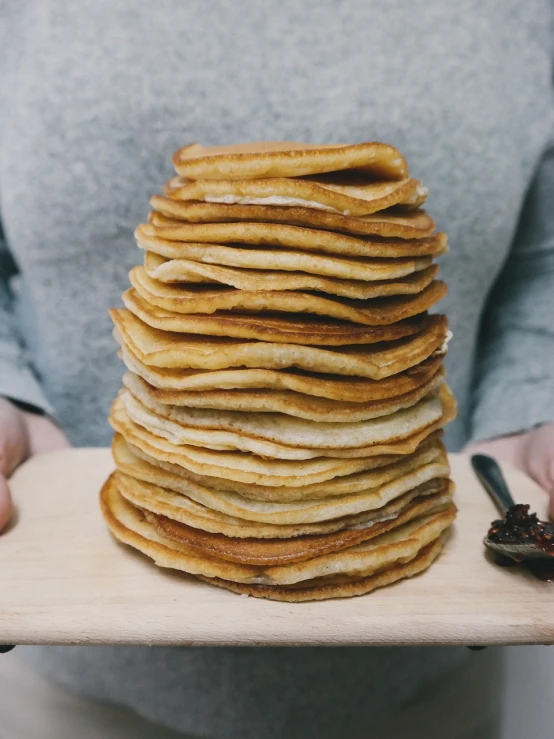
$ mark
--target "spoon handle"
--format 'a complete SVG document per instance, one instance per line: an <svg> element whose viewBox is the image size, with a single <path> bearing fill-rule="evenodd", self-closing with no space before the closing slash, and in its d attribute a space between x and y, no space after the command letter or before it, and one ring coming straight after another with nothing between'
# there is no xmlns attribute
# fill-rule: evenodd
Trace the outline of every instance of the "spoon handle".
<svg viewBox="0 0 554 739"><path fill-rule="evenodd" d="M486 455L480 454L476 454L471 457L471 463L474 471L485 489L496 504L502 514L505 515L508 509L515 504L498 464L494 459Z"/></svg>

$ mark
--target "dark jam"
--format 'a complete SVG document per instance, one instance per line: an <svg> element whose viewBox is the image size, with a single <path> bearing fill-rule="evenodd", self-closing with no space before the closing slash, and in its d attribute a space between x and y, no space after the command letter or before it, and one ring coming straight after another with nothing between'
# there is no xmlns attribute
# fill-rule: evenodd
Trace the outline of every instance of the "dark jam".
<svg viewBox="0 0 554 739"><path fill-rule="evenodd" d="M494 521L488 533L488 540L500 544L529 544L544 552L544 558L528 559L524 563L537 578L549 582L554 582L554 524L547 523L539 520L536 514L529 513L529 505L518 504L511 507L507 512L505 519ZM508 567L511 560L502 555L498 555L497 563ZM510 564L514 564L514 557Z"/></svg>
<svg viewBox="0 0 554 739"><path fill-rule="evenodd" d="M489 540L500 544L528 544L543 550L547 556L554 556L554 525L539 520L536 514L529 512L530 506L518 504L511 507L507 511L505 519L494 521L488 533Z"/></svg>

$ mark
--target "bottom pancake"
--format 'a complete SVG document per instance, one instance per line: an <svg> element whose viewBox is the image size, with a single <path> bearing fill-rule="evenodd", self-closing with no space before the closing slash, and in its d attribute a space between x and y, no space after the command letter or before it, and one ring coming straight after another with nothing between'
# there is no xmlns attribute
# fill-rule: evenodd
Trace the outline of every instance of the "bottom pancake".
<svg viewBox="0 0 554 739"><path fill-rule="evenodd" d="M218 587L226 589L238 594L284 602L301 602L359 596L367 594L380 588L385 587L403 579L414 577L428 569L440 553L448 537L447 533L442 535L435 541L425 547L409 562L401 564L367 577L348 581L327 582L299 587L286 587L242 584L217 578L209 578L199 575L199 579Z"/></svg>
<svg viewBox="0 0 554 739"><path fill-rule="evenodd" d="M160 535L183 544L206 556L213 556L229 561L257 565L276 565L302 561L343 549L374 538L420 516L448 509L452 501L451 489L454 484L445 482L444 491L429 495L422 495L412 498L410 492L394 502L398 504L397 510L356 528L347 528L328 534L306 535L289 538L237 538L202 530L143 509L144 515Z"/></svg>
<svg viewBox="0 0 554 739"><path fill-rule="evenodd" d="M190 574L248 585L279 586L298 586L300 590L304 587L320 587L323 579L325 588L329 586L328 577L332 577L332 584L337 585L335 577L340 576L339 596L328 597L339 597L346 582L348 588L352 588L351 577L363 579L406 564L418 556L420 552L437 540L450 526L456 515L456 509L453 504L445 511L421 517L375 539L336 553L318 557L308 561L280 566L264 567L233 563L213 557L201 556L189 547L160 536L147 521L141 512L122 498L118 491L113 474L105 484L101 492L101 504L102 512L109 529L116 539L137 549L152 558L158 566L185 571ZM293 599L299 599L297 594Z"/></svg>

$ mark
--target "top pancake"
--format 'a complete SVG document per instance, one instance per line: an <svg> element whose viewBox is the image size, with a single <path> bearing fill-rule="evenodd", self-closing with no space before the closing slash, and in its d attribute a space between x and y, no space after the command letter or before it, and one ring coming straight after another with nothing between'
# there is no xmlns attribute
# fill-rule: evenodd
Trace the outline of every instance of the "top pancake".
<svg viewBox="0 0 554 739"><path fill-rule="evenodd" d="M326 210L344 215L363 216L394 206L410 209L422 205L427 195L427 190L419 180L410 178L388 182L374 182L362 177L353 177L349 172L332 175L303 178L273 178L242 180L190 180L179 177L172 178L164 187L164 193L171 199L182 201L194 201L223 204L296 206Z"/></svg>
<svg viewBox="0 0 554 739"><path fill-rule="evenodd" d="M103 487L101 494L101 506L104 519L115 538L133 547L153 559L158 566L184 570L214 585L253 596L293 602L359 595L392 583L400 579L413 576L427 568L440 552L445 537L440 533L435 539L436 534L448 526L455 516L455 508L446 518L442 527L437 527L425 537L420 537L420 548L413 557L404 551L395 561L386 560L381 556L379 560L380 569L372 573L350 577L341 576L321 577L298 586L286 587L235 582L231 579L240 565L225 568L225 560L202 557L190 547L160 536L146 520L143 514L122 497L118 492L113 475ZM204 575L207 563L210 572ZM246 565L252 572L255 567ZM440 513L435 515L442 516L446 514Z"/></svg>
<svg viewBox="0 0 554 739"><path fill-rule="evenodd" d="M304 143L279 141L281 142L260 142L227 146L205 147L199 144L190 144L179 149L173 156L172 161L178 174L193 179L244 179L264 177L295 177L348 170L357 170L377 178L397 180L408 176L408 169L405 159L398 150L389 145L376 142L368 142L351 145L337 144L316 146Z"/></svg>

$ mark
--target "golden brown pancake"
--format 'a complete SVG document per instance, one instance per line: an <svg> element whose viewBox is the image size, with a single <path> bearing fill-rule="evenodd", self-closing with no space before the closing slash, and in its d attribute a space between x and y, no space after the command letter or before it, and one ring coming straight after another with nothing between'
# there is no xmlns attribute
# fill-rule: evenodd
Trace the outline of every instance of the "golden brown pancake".
<svg viewBox="0 0 554 739"><path fill-rule="evenodd" d="M225 267L184 259L168 260L152 252L146 252L144 263L146 273L152 278L168 284L179 283L187 283L191 288L216 284L233 287L247 292L288 291L294 290L319 292L357 300L362 300L399 295L413 295L422 291L431 283L438 273L438 265L432 265L405 277L392 280L375 280L371 282L360 280L348 280L299 272L293 272Z"/></svg>
<svg viewBox="0 0 554 739"><path fill-rule="evenodd" d="M182 570L195 575L201 575L250 584L273 585L294 585L330 575L355 575L366 577L400 563L406 562L414 558L420 550L439 538L452 522L455 516L455 506L413 520L375 538L339 551L316 557L311 560L281 565L261 566L241 564L199 554L190 547L159 535L141 512L128 503L118 492L112 476L105 485L101 493L102 512L113 535L122 542L133 546L153 558L158 565Z"/></svg>
<svg viewBox="0 0 554 739"><path fill-rule="evenodd" d="M306 249L318 249L332 253L359 256L395 256L392 252L394 246L397 252L396 256L422 255L409 240L425 239L433 234L435 223L424 210L415 210L404 215L388 213L355 218L313 209L258 206L223 205L204 203L183 203L165 198L166 203L175 211L178 205L182 213L186 211L191 222L166 216L159 211L154 211L149 214L148 222L159 236L170 240L190 242L263 244ZM381 253L371 253L378 250L375 244L376 237L404 240L404 244L381 244Z"/></svg>
<svg viewBox="0 0 554 739"><path fill-rule="evenodd" d="M160 486L182 495L189 495L191 485L200 485L202 497L195 495L197 502L222 511L224 515L245 519L246 515L243 510L245 506L244 499L274 503L282 503L329 498L365 493L372 489L376 494L375 503L370 508L381 507L387 503L387 493L382 488L392 481L429 465L436 464L431 476L446 476L449 470L445 449L437 434L431 435L410 455L385 455L366 458L362 470L319 482L301 481L298 485L285 484L271 486L241 482L225 478L196 474L178 465L159 460L126 440L121 434L115 433L112 450L117 467L131 477ZM239 499L229 498L222 494L235 493ZM230 504L240 506L238 511L233 508L222 508ZM234 532L232 536L240 536L244 534ZM116 421L124 429L120 418ZM289 532L287 536L297 535Z"/></svg>
<svg viewBox="0 0 554 739"><path fill-rule="evenodd" d="M318 208L352 216L362 216L395 206L411 209L422 205L427 195L427 190L420 181L409 178L397 181L379 182L372 181L365 177L343 172L332 174L298 178L274 178L239 180L194 180L178 177L172 178L164 187L164 194L173 199L183 201L217 202L227 204L279 205Z"/></svg>
<svg viewBox="0 0 554 739"><path fill-rule="evenodd" d="M262 412L250 414L234 411L197 409L160 403L144 390L141 384L133 382L131 377L126 376L126 389L120 393L121 400L131 420L178 445L190 444L207 448L237 449L275 458L306 459L318 456L365 456L371 447L395 442L409 437L441 418L445 404L450 403L450 392L446 386L422 398L413 405L390 414L359 422L331 423L315 422L283 414Z"/></svg>
<svg viewBox="0 0 554 739"><path fill-rule="evenodd" d="M224 204L200 202L183 202L161 195L154 195L150 201L154 210L149 221L155 226L177 225L181 222L196 224L208 224L246 222L266 224L286 224L369 237L375 236L407 239L422 238L432 234L435 224L424 210L414 210L407 213L384 211L360 217L350 216L318 209L297 206Z"/></svg>
<svg viewBox="0 0 554 739"><path fill-rule="evenodd" d="M223 312L239 313L245 323L254 320L259 321L268 314L273 314L277 320L289 319L289 314L295 314L292 325L314 325L311 316L319 316L346 322L371 326L390 325L425 312L446 294L446 285L440 281L434 281L416 295L379 298L369 301L357 301L333 298L318 294L285 291L279 292L237 290L232 288L207 288L194 285L170 285L152 279L140 265L130 271L130 281L138 296L147 303L170 313L189 314L206 314L228 318ZM320 319L315 324L319 329L325 325ZM344 334L348 334L348 328L341 324ZM329 326L336 325L330 321Z"/></svg>
<svg viewBox="0 0 554 739"><path fill-rule="evenodd" d="M244 341L222 337L207 337L174 333L153 328L145 323L128 310L112 309L110 314L126 346L144 363L150 366L185 369L219 370L235 367L262 369L281 369L293 367L310 372L338 375L354 375L379 380L404 371L424 361L441 348L446 336L446 323L443 316L429 316L420 332L407 339L366 346L349 346L338 349L306 346L292 344Z"/></svg>
<svg viewBox="0 0 554 739"><path fill-rule="evenodd" d="M306 239L306 229L302 229L301 238L313 245L303 250L303 246L295 247L293 243L282 249L279 244L271 245L241 244L220 244L188 242L167 239L157 235L153 225L143 223L134 232L139 247L169 259L184 259L201 263L255 270L312 274L336 278L360 281L372 281L395 279L406 276L430 266L432 256L443 253L448 248L443 234L436 234L429 238L404 242L383 241L359 244L348 242L347 247L354 253L336 254L318 251L317 239ZM365 253L370 248L377 254ZM335 234L341 241L343 235Z"/></svg>
<svg viewBox="0 0 554 739"><path fill-rule="evenodd" d="M414 298L410 309L418 310L418 314L389 325L370 325L358 324L314 316L303 318L284 313L255 314L246 312L219 311L212 314L188 314L167 310L146 300L143 295L147 294L150 300L157 298L141 287L142 295L133 287L122 294L123 304L142 321L153 328L168 332L195 335L199 337L219 337L252 340L293 345L331 347L342 346L365 345L392 341L419 333L427 323L426 310L423 306L437 302L445 293L444 283L435 281L422 293ZM404 312L410 311L404 305Z"/></svg>
<svg viewBox="0 0 554 739"><path fill-rule="evenodd" d="M355 413L356 405L361 409L366 404L398 397L415 390L429 381L438 371L442 362L442 355L436 354L418 365L386 379L376 381L358 377L346 377L308 373L292 370L247 370L199 371L183 369L169 369L153 367L144 363L131 351L118 330L114 329L116 339L120 344L120 353L127 367L155 387L164 390L178 392L198 398L191 402L191 407L200 407L198 397L219 397L211 394L223 393L231 397L243 397L242 393L256 392L267 397L283 396L283 400L292 396L299 402L306 396L314 405L314 413L319 413L315 404L321 403L321 413L344 408L343 403L351 404ZM263 390L272 390L272 393L262 393ZM339 420L330 418L324 420Z"/></svg>
<svg viewBox="0 0 554 739"><path fill-rule="evenodd" d="M340 423L361 421L381 417L413 405L431 392L437 390L444 382L444 370L439 370L425 383L404 394L386 399L358 403L330 400L288 391L238 390L215 390L202 393L163 389L153 386L140 375L133 372L126 373L124 377L124 385L140 398L142 394L148 396L154 401L168 405L182 406L190 408L257 413L261 412L282 413L311 421ZM130 355L125 360L130 368L142 372L141 368Z"/></svg>
<svg viewBox="0 0 554 739"><path fill-rule="evenodd" d="M438 493L430 496L418 497L407 504L396 517L356 529L346 529L330 534L311 535L285 539L235 538L208 532L144 510L146 518L162 536L181 543L203 554L234 562L257 565L276 565L303 561L351 546L372 539L422 515L446 510L451 502L451 496Z"/></svg>
<svg viewBox="0 0 554 739"><path fill-rule="evenodd" d="M371 469L398 460L398 455L412 454L428 438L452 418L455 412L455 406L446 407L443 416L435 423L401 441L381 446L382 451L375 447L371 448L367 456L350 458L346 456L334 457L321 456L303 460L289 459L264 458L254 454L236 451L204 449L190 445L176 445L131 420L119 396L112 406L109 420L115 431L121 434L130 445L161 463L169 462L183 469L185 478L189 473L259 486L298 488Z"/></svg>
<svg viewBox="0 0 554 739"><path fill-rule="evenodd" d="M399 478L384 486L383 492L378 489L342 501L325 499L313 502L306 510L307 522L293 520L301 517L299 512L282 510L276 505L266 511L248 506L248 502L238 496L227 496L222 498L208 488L192 484L186 485L182 478L165 476L153 467L127 463L129 447L124 447L123 457L116 442L114 448L118 466L116 478L119 492L132 504L142 509L201 530L233 538L282 539L328 534L348 529L356 530L394 519L415 499L451 497L453 486L447 479L448 465L437 462ZM180 488L181 492L159 485L160 481ZM255 520L264 515L270 522ZM440 471L443 477L432 477ZM214 501L218 508L210 507ZM350 509L358 512L346 513ZM219 509L233 511L226 513ZM328 514L336 517L325 518ZM134 475L128 474L129 468Z"/></svg>
<svg viewBox="0 0 554 739"><path fill-rule="evenodd" d="M295 177L348 170L355 170L375 178L396 180L409 176L405 159L397 149L389 145L377 142L354 144L315 145L303 143L278 141L207 147L194 143L180 148L171 159L179 175L193 179L247 179L263 177Z"/></svg>
<svg viewBox="0 0 554 739"><path fill-rule="evenodd" d="M170 239L160 236L152 223L140 224L135 231L135 237L139 247L170 259L186 259L203 263L244 268L291 272L302 272L346 279L372 281L402 277L429 266L433 257L447 252L447 242L445 234L440 232L426 238L407 240L391 239L374 241L357 239L340 234L334 234L334 240L345 253L332 253L331 248L333 233L300 229L294 234L303 244L295 246L295 239L288 238L286 243L264 244L232 242L221 244L204 241L199 242ZM319 244L318 233L324 235L323 245Z"/></svg>
<svg viewBox="0 0 554 739"><path fill-rule="evenodd" d="M349 578L341 577L322 579L312 584L306 584L301 587L287 587L256 585L237 583L219 578L209 578L202 575L197 575L198 579L215 586L229 590L238 594L284 602L302 602L359 596L370 593L377 589L391 585L398 581L416 576L428 569L439 555L448 536L447 530L438 539L422 549L414 558L403 564L399 564L370 576Z"/></svg>

